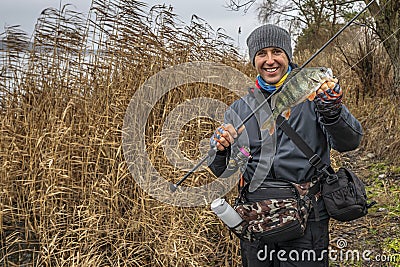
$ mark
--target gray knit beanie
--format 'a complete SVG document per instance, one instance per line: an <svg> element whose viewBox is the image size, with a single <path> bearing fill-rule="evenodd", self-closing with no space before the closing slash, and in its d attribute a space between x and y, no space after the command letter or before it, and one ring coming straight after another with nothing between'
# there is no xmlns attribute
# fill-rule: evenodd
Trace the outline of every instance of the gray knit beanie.
<svg viewBox="0 0 400 267"><path fill-rule="evenodd" d="M290 63L292 60L292 56L291 39L289 34L286 30L275 25L267 24L257 28L251 33L247 39L247 47L248 45L250 59L254 67L255 64L254 60L256 53L260 50L264 48L271 47L276 47L280 48L285 52L288 57Z"/></svg>

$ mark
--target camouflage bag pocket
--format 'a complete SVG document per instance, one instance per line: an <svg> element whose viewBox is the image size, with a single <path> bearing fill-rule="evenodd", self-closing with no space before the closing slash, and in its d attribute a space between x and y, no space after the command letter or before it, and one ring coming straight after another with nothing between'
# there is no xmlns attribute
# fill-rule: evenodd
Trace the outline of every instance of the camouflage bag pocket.
<svg viewBox="0 0 400 267"><path fill-rule="evenodd" d="M286 241L298 238L304 235L308 217L311 209L312 203L311 198L307 195L309 184L305 185L300 185L284 181L274 181L262 188L258 189L257 195L261 198L265 198L259 200L253 196L254 201L248 201L237 204L234 208L243 220L241 224L236 227L229 229L241 238L248 241L259 240L270 243Z"/></svg>

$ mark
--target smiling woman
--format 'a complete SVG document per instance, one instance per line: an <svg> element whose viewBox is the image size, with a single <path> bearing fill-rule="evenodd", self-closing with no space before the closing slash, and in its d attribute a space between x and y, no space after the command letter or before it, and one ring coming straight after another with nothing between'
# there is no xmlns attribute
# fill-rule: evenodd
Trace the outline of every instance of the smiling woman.
<svg viewBox="0 0 400 267"><path fill-rule="evenodd" d="M257 83L258 86L263 88L271 93L278 87L282 85L287 76L285 73L288 73L292 70L289 64L292 60L291 38L287 31L274 25L261 26L254 30L249 36L247 40L247 44L249 48L249 55L252 63L258 72Z"/></svg>
<svg viewBox="0 0 400 267"><path fill-rule="evenodd" d="M270 48L265 48L257 52L255 57L254 62L256 69L260 76L266 84L277 84L284 75L289 69L289 60L287 56L283 50L279 48L273 47L268 47Z"/></svg>
<svg viewBox="0 0 400 267"><path fill-rule="evenodd" d="M1 266L194 266L240 266L239 240L230 238L228 231L207 208L187 208L170 205L157 200L140 188L135 179L154 182L151 172L133 178L131 171L157 170L168 181L175 182L182 177L202 153L201 148L219 124L213 118L223 114L222 103L229 105L237 99L237 94L225 89L243 82L240 78L220 72L216 75L208 73L204 82L184 84L170 90L159 99L152 98L166 88L166 79L159 79L161 85L147 88L151 97L145 93L135 102L147 109L156 102L148 115L144 131L138 130L134 140L145 142L146 156L136 151L144 145L132 143L132 158L125 159L122 144L123 125L128 106L133 97L149 78L182 63L201 61L221 62L246 74L255 72L250 64L245 64L237 55L230 39L219 31L212 31L206 21L194 19L192 23L184 25L168 7L156 7L151 15L142 11L143 3L137 0L96 0L89 21L70 5L60 11L56 8L48 8L46 12L40 12L51 3L36 8L25 3L41 1L15 0L21 7L10 10L9 1L1 0L1 11L22 20L27 8L34 12L41 18L32 41L36 49L26 56L12 49L0 52L0 261ZM365 144L357 153L334 159L338 165L342 161L359 168L369 181L385 211L375 213L373 219L355 223L354 227L340 226L336 235L345 235L358 244L361 236L364 241L359 243L381 249L379 242L388 237L387 249L399 249L392 240L399 240L399 185L400 169L369 168L371 162L364 158L366 152L372 152L389 168L392 164L385 160L395 160L399 163L400 136L398 102L390 98L370 98L366 97L357 109L366 127ZM316 123L309 115L311 102L305 102L302 109L293 110L290 120L306 126L304 136L308 138ZM202 168L185 182L188 188L212 183L220 188L218 181L207 168ZM28 41L12 26L0 38L15 49L21 47ZM274 172L281 176L294 177L287 166L295 164L302 168L296 159L280 153L280 162ZM275 149L261 148L258 159L254 154L258 142L258 130L250 131L254 138L252 163L267 161ZM211 67L188 67L187 76L197 79ZM322 62L344 70L343 63L334 55L325 55ZM349 90L345 100L355 108L355 95ZM180 70L171 74L171 84L183 78ZM136 124L142 111L133 109L132 125ZM356 81L350 84L343 79L341 85L347 88L360 85ZM254 169L263 179L265 168ZM197 1L178 0L188 2L196 9ZM236 192L225 196L231 202ZM216 80L215 86L206 86L208 82ZM194 112L199 112L200 116L193 119ZM291 144L285 136L282 143ZM187 166L177 160L186 159ZM251 98L251 103L256 104L257 99ZM233 159L241 159L237 153ZM215 5L206 5L211 10ZM56 7L59 0L53 0ZM318 230L312 237L318 237Z"/></svg>

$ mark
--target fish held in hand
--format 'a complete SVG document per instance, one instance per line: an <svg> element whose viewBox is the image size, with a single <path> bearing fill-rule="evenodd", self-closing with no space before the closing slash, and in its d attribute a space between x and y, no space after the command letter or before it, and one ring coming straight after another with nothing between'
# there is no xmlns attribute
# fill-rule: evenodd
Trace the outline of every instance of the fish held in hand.
<svg viewBox="0 0 400 267"><path fill-rule="evenodd" d="M269 130L269 134L272 135L275 130L276 119L280 114L287 119L290 117L290 112L291 108L307 100L312 101L316 97L316 93L325 82L334 80L331 68L319 67L311 67L302 69L291 78L288 77L288 81L284 83L282 90L278 93L276 95L272 102L275 103L272 114L262 125L261 130Z"/></svg>

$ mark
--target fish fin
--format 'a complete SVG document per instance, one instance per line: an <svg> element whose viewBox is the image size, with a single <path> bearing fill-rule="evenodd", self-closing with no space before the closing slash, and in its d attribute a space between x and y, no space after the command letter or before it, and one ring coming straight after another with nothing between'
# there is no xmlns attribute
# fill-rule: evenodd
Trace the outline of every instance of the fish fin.
<svg viewBox="0 0 400 267"><path fill-rule="evenodd" d="M327 82L327 86L331 89L333 89L335 87L335 83L333 82Z"/></svg>
<svg viewBox="0 0 400 267"><path fill-rule="evenodd" d="M316 92L314 90L314 92L310 94L307 98L309 101L313 101L314 100L316 96Z"/></svg>
<svg viewBox="0 0 400 267"><path fill-rule="evenodd" d="M274 134L275 130L275 124L273 124L269 129L269 135L272 136Z"/></svg>
<svg viewBox="0 0 400 267"><path fill-rule="evenodd" d="M287 120L289 119L291 113L291 109L290 108L282 112L283 117Z"/></svg>
<svg viewBox="0 0 400 267"><path fill-rule="evenodd" d="M329 89L328 82L329 81L325 81L320 87L320 89L322 89L324 91L328 89Z"/></svg>

